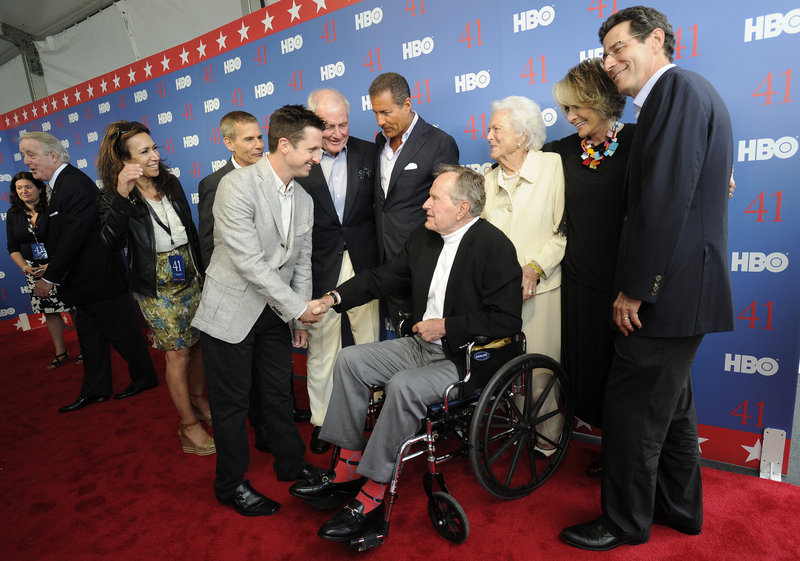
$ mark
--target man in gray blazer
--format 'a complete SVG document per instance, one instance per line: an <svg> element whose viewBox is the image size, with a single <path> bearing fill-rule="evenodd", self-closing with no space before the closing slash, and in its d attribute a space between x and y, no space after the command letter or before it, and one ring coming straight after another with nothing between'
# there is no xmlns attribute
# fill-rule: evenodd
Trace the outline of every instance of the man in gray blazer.
<svg viewBox="0 0 800 561"><path fill-rule="evenodd" d="M277 511L280 505L255 491L244 477L249 464L249 451L245 423L252 377L257 379L271 451L276 457L273 466L279 480L288 481L312 475L317 472L302 459L306 448L292 420L292 401L289 389L292 372L292 336L289 324L294 326L294 346L303 347L308 337L304 325L319 321L325 308L311 300L311 240L313 221L313 204L309 195L295 185L293 177L308 175L312 165L319 163L323 123L316 115L299 105L281 107L271 115L268 139L269 155L251 166L231 171L220 180L213 209L215 219L214 252L207 270L202 298L192 324L203 332L202 345L217 448L215 494L220 502L231 505L244 516L270 515Z"/></svg>

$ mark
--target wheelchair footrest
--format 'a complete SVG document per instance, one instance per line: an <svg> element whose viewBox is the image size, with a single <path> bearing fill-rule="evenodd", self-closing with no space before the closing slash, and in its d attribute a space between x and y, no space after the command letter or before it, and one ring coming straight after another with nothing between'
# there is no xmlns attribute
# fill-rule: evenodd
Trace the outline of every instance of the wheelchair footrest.
<svg viewBox="0 0 800 561"><path fill-rule="evenodd" d="M349 543L350 549L356 551L365 551L382 545L385 538L388 533L388 523L383 522L369 529L361 536L357 538L352 538Z"/></svg>

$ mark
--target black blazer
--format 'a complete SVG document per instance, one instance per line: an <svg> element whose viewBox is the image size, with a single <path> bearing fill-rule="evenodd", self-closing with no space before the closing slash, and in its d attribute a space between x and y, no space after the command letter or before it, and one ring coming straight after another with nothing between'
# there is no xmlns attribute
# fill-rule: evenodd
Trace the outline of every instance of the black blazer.
<svg viewBox="0 0 800 561"><path fill-rule="evenodd" d="M733 329L732 295L727 252L727 218L729 179L731 175L733 147L730 117L722 99L706 79L676 66L662 75L648 96L640 113L631 147L626 185L627 209L622 228L616 273L614 295L620 290L630 297L644 301L638 313L644 327L635 332L641 336L664 337L683 337Z"/></svg>
<svg viewBox="0 0 800 561"><path fill-rule="evenodd" d="M101 238L106 246L118 252L127 246L128 277L132 291L155 298L157 292L156 255L154 225L147 207L147 203L134 188L127 199L116 193L102 192L100 196ZM196 272L201 275L204 273L204 263L201 256L199 238L191 217L191 210L183 189L177 179L173 177L175 184L174 195L169 198L185 229L188 237L190 253Z"/></svg>
<svg viewBox="0 0 800 561"><path fill-rule="evenodd" d="M420 117L402 149L394 165L385 197L381 185L380 164L376 161L375 200L376 224L378 235L378 245L380 261L385 262L393 258L402 248L410 233L425 221L426 213L421 207L429 195L429 190L434 178L433 174L440 163L458 164L459 156L458 146L453 138L445 132L430 125ZM385 137L379 132L375 139L378 156L386 143Z"/></svg>
<svg viewBox="0 0 800 561"><path fill-rule="evenodd" d="M65 304L78 306L116 296L128 290L121 254L107 248L100 239L100 225L98 205L98 188L88 175L68 164L57 177L47 211L46 244L50 263L43 277L47 280L59 284L58 294Z"/></svg>
<svg viewBox="0 0 800 561"><path fill-rule="evenodd" d="M456 364L463 378L464 372L464 354L462 347L472 340L475 335L483 335L494 339L516 334L521 330L521 272L513 244L501 231L483 219L479 219L464 236L459 246L448 280L444 304L446 337L442 339L444 353ZM336 289L343 302L335 309L340 312L401 290L411 290L413 323L421 321L426 309L429 288L443 243L442 236L420 225L409 237L402 250L390 262L357 275Z"/></svg>
<svg viewBox="0 0 800 561"><path fill-rule="evenodd" d="M314 204L314 222L312 238L312 268L313 294L316 298L335 287L338 280L344 248L348 250L355 274L378 264L378 256L374 209L374 186L376 158L375 144L350 136L347 145L347 180L345 206L342 223L338 218L328 186L319 164L313 165L309 177L299 177L295 179L312 197Z"/></svg>
<svg viewBox="0 0 800 561"><path fill-rule="evenodd" d="M220 181L226 174L235 169L234 165L231 158L223 167L201 180L198 187L198 193L199 197L198 208L200 251L203 262L207 265L210 261L214 246L213 232L214 228L213 205L217 189Z"/></svg>

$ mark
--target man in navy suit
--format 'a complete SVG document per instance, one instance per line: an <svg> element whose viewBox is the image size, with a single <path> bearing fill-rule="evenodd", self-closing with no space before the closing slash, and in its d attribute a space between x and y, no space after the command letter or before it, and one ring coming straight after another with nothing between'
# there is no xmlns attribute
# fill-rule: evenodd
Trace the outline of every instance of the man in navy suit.
<svg viewBox="0 0 800 561"><path fill-rule="evenodd" d="M312 238L312 265L313 297L318 298L356 274L378 264L378 258L373 204L376 155L375 145L349 135L349 102L340 92L330 89L311 92L307 106L325 122L322 140L323 151L319 164L314 164L308 176L295 178L314 199L314 222ZM334 360L342 347L342 315L330 311L321 322L309 327L307 362L307 384L313 429L309 449L315 453L324 453L331 446L318 438L327 410L331 392ZM377 341L380 335L378 299L347 311L354 342L359 344Z"/></svg>
<svg viewBox="0 0 800 561"><path fill-rule="evenodd" d="M405 78L398 73L385 73L378 76L370 85L369 92L373 111L381 131L375 138L378 154L377 177L375 184L375 209L379 257L381 263L391 260L402 248L410 233L425 221L426 215L422 208L434 179L434 173L440 164L458 164L459 151L455 141L450 135L426 122L412 109L410 88ZM401 293L387 297L386 301L391 319L397 323L397 313L410 311L409 295Z"/></svg>
<svg viewBox="0 0 800 561"><path fill-rule="evenodd" d="M34 177L50 184L52 193L48 206L45 245L49 254L47 269L34 288L37 297L46 297L55 287L63 302L76 307L76 328L83 356L84 377L79 396L74 402L59 409L62 413L72 412L94 403L105 401L112 392L111 343L128 363L132 385L114 396L118 400L158 386L158 380L129 294L126 274L120 253L108 249L101 241L97 186L86 174L69 164L69 154L56 137L44 132L30 132L22 134L19 149Z"/></svg>
<svg viewBox="0 0 800 561"><path fill-rule="evenodd" d="M676 40L666 16L651 8L637 6L616 12L598 31L604 48L605 68L621 93L634 97L637 127L630 154L626 190L626 213L622 229L615 281L614 323L620 331L605 396L603 432L602 517L561 531L561 539L574 546L592 551L648 541L652 523L663 524L685 534L698 535L703 524L702 493L696 414L692 397L691 366L704 333L733 330L732 296L727 255L727 200L732 161L732 136L730 118L724 102L706 79L671 64Z"/></svg>

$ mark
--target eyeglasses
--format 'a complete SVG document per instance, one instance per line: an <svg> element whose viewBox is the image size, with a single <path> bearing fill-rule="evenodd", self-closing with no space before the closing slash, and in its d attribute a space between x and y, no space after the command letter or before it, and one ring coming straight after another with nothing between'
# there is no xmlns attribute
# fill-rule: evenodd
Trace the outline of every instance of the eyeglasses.
<svg viewBox="0 0 800 561"><path fill-rule="evenodd" d="M618 41L606 50L605 48L602 57L604 63L608 57L611 56L617 59L618 55L624 50L627 45L627 41L648 35L652 32L647 32L635 35L623 40Z"/></svg>

